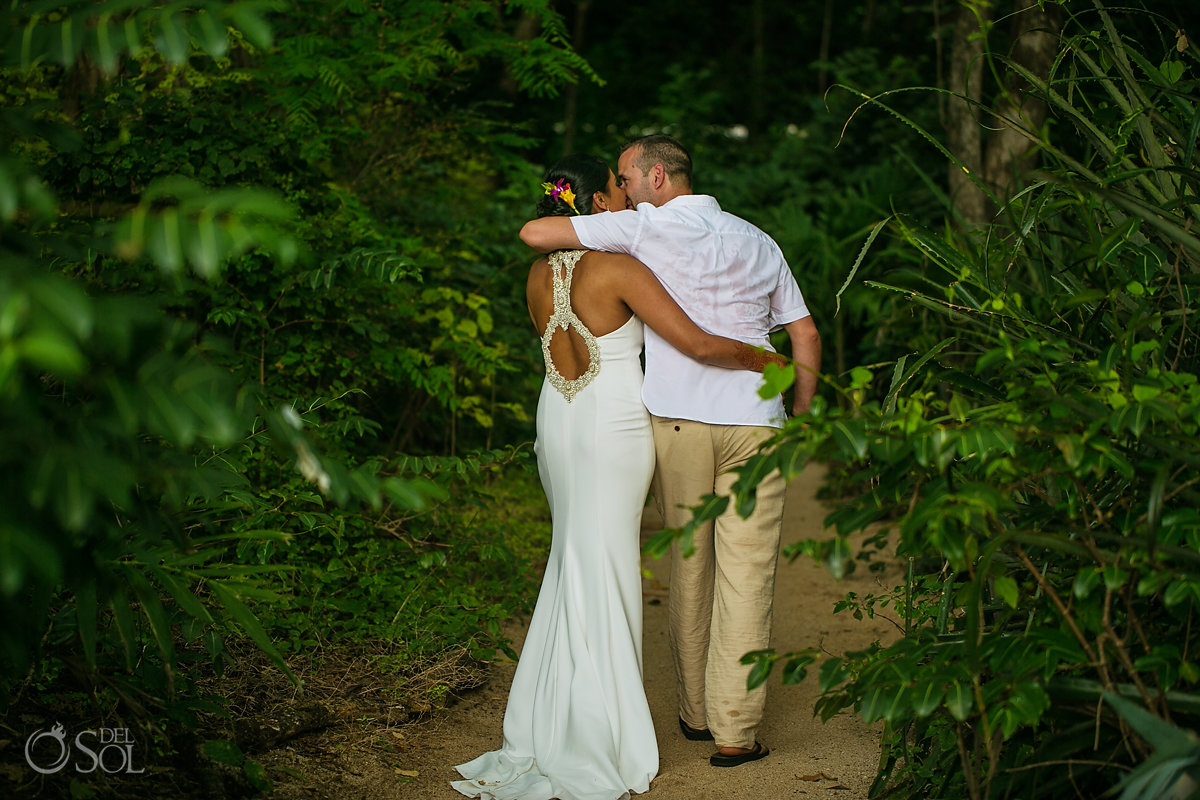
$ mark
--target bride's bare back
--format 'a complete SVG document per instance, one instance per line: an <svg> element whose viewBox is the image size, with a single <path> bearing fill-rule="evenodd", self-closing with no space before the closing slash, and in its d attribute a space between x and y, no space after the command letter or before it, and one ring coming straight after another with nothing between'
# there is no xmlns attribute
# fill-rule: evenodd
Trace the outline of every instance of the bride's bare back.
<svg viewBox="0 0 1200 800"><path fill-rule="evenodd" d="M612 278L621 271L621 266L613 263L623 260L637 262L627 256L588 251L581 254L569 281L569 306L583 326L596 338L621 328L634 313L611 289ZM576 380L587 371L592 361L585 337L576 327L556 325L549 342L550 357L559 374L567 380ZM536 262L531 269L527 286L527 302L533 323L540 337L544 337L554 311L554 268L547 257ZM567 265L559 264L559 280L566 282Z"/></svg>
<svg viewBox="0 0 1200 800"><path fill-rule="evenodd" d="M648 326L683 353L714 366L761 371L767 362L787 363L780 356L760 351L741 342L707 333L693 323L644 264L630 256L585 250L574 268L570 289L570 306L581 323L597 338L621 328L635 313ZM550 357L561 376L568 380L577 379L587 371L591 362L585 337L578 331L571 327L552 331L549 343ZM554 279L550 261L545 257L532 264L527 283L527 305L538 336L543 336L554 311Z"/></svg>

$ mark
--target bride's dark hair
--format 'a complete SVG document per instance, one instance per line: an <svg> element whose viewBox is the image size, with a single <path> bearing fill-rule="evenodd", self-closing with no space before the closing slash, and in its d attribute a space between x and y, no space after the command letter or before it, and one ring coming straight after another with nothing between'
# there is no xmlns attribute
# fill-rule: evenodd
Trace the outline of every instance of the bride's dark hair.
<svg viewBox="0 0 1200 800"><path fill-rule="evenodd" d="M603 159L587 154L573 154L564 157L549 168L543 177L545 183L554 184L560 180L564 180L574 194L574 204L580 215L592 214L592 200L594 191L603 191L607 188L610 171L608 165ZM553 197L546 193L538 202L536 212L537 217L558 216L574 216L576 212L560 197Z"/></svg>

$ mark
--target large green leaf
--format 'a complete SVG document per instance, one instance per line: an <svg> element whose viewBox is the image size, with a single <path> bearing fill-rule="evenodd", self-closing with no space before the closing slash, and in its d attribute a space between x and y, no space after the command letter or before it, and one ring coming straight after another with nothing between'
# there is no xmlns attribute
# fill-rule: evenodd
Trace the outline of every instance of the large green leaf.
<svg viewBox="0 0 1200 800"><path fill-rule="evenodd" d="M945 693L945 703L952 716L960 722L966 721L975 705L973 690L971 684L953 680L948 686Z"/></svg>
<svg viewBox="0 0 1200 800"><path fill-rule="evenodd" d="M241 600L238 595L245 588L219 580L213 580L208 583L221 605L228 613L233 622L265 653L269 656L273 663L292 680L297 680L271 639L263 628L261 623L253 613Z"/></svg>
<svg viewBox="0 0 1200 800"><path fill-rule="evenodd" d="M129 564L122 570L126 581L133 589L142 611L146 618L152 635L161 653L168 680L168 692L172 691L174 669L176 660L172 627L158 594L140 570L135 565Z"/></svg>

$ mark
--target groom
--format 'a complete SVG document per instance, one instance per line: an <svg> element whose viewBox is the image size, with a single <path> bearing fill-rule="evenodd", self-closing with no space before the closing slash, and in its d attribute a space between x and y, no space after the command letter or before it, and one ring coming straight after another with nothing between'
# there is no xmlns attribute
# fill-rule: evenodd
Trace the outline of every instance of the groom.
<svg viewBox="0 0 1200 800"><path fill-rule="evenodd" d="M520 234L524 242L542 253L568 247L632 254L650 268L689 316L704 330L770 349L767 333L782 326L790 338L797 372L792 414L807 412L816 388L820 359L820 338L796 282L776 242L753 225L721 210L714 197L692 194L692 167L689 153L669 136L653 135L627 143L619 156L617 181L626 190L630 211L570 217L547 217L527 222ZM748 668L739 662L744 653L769 647L785 482L777 471L759 484L755 512L744 521L731 509L694 534L695 555L684 559L676 542L672 549L668 628L680 694L680 729L689 740L715 740L718 750L709 759L714 766L734 766L765 757L770 751L755 739L765 703L765 686L746 692ZM784 421L782 398L760 399L758 373L710 367L688 358L647 328L643 400L652 417L657 461L653 491L666 527L680 527L691 519L691 510L705 494L729 495L735 472Z"/></svg>

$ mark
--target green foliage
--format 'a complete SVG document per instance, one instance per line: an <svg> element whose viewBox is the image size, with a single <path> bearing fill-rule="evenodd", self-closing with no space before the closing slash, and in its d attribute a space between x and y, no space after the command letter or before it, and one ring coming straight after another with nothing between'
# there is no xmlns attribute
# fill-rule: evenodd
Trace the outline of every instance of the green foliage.
<svg viewBox="0 0 1200 800"><path fill-rule="evenodd" d="M529 139L503 114L490 76L511 71L523 91L544 95L588 68L565 44L561 21L544 1L512 5L539 18L534 46L516 40L506 3L211 2L168 4L114 0L100 4L9 2L0 12L8 39L0 56L0 390L4 402L0 541L0 700L5 707L31 689L63 688L102 703L114 697L130 711L194 722L193 682L230 661L229 637L248 638L287 673L290 654L344 640L395 641L413 662L462 641L481 657L505 645L500 624L525 608L534 585L526 561L542 551L544 521L479 511L511 486L495 473L520 468L521 449L489 449L498 426L507 440L527 436L533 346L515 272L519 211L511 203L534 173L518 154ZM260 766L240 763L253 786L268 786ZM502 189L473 191L480 203L462 203L464 185Z"/></svg>
<svg viewBox="0 0 1200 800"><path fill-rule="evenodd" d="M118 0L109 0L80 8L71 8L83 4L15 2L5 12L6 29L15 31L15 40L5 48L5 59L27 69L45 60L69 68L82 59L91 59L110 75L117 71L122 57L151 46L175 64L182 64L193 53L192 44L196 43L211 57L223 57L230 48L230 29L262 48L271 45L271 30L261 15L266 9L278 8L281 4L272 0L250 0L246 2L202 2L157 6Z"/></svg>
<svg viewBox="0 0 1200 800"><path fill-rule="evenodd" d="M862 614L885 602L903 608L905 635L894 644L823 659L819 671L822 717L850 708L886 726L885 758L872 796L1097 797L1121 781L1127 796L1151 796L1193 765L1190 743L1154 756L1150 718L1193 728L1200 706L1194 625L1200 580L1197 468L1200 464L1200 346L1191 312L1200 270L1195 197L1195 72L1200 66L1194 47L1169 48L1165 67L1149 54L1163 45L1122 37L1112 15L1100 10L1072 18L1049 80L1023 75L1052 108L1056 126L1027 133L1041 149L1042 171L1003 205L993 224L981 231L936 230L908 214L882 214L861 230L866 245L884 230L911 254L883 280L859 256L851 270L898 312L877 319L880 341L892 343L893 357L849 370L832 387L841 402L817 401L808 416L790 422L771 447L744 468L738 501L753 494L753 476L777 468L791 478L812 458L838 465L839 507L827 518L835 539L798 543L787 554L821 557L836 575L856 567L850 537L879 522L862 559L893 541L915 567L901 591L843 605ZM1135 715L1121 698L1134 698L1145 710ZM778 659L774 654L751 654L764 666ZM1106 695L1120 716L1097 706ZM1130 740L1122 719L1143 735Z"/></svg>
<svg viewBox="0 0 1200 800"><path fill-rule="evenodd" d="M491 657L496 649L506 647L501 626L517 612L524 611L537 583L530 565L545 557L549 525L546 513L522 518L520 509L539 508L536 485L521 467L525 454L506 451L481 452L470 458L406 458L384 465L388 478L419 490L421 499L433 497L419 510L403 495L394 503L352 512L326 505L322 496L293 481L281 487L252 523L289 532L273 543L248 545L239 554L243 563L276 570L301 563L306 568L288 570L277 581L287 600L264 621L272 638L285 654L314 653L342 642L402 642L402 657L392 659L390 668L402 671L454 645L465 645L479 658Z"/></svg>
<svg viewBox="0 0 1200 800"><path fill-rule="evenodd" d="M1195 786L1200 773L1200 741L1194 733L1180 729L1131 702L1113 694L1106 694L1105 698L1136 733L1154 749L1153 755L1131 772L1117 787L1122 789L1120 800L1147 800L1180 793L1182 787Z"/></svg>

